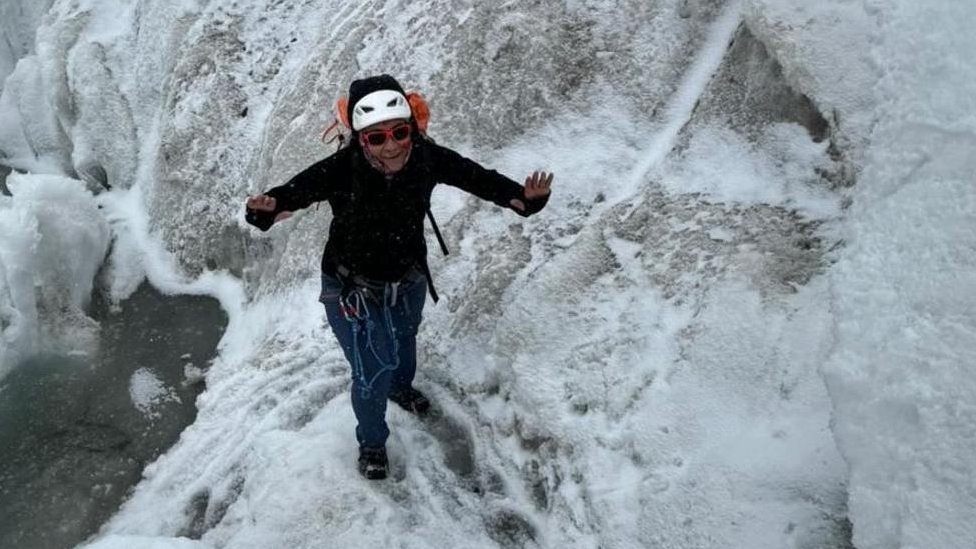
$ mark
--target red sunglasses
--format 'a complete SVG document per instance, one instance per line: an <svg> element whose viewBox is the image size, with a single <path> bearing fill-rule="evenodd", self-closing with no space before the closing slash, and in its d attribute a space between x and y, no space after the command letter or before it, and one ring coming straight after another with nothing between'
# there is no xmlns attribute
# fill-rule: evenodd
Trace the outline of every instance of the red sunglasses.
<svg viewBox="0 0 976 549"><path fill-rule="evenodd" d="M407 140L411 134L411 126L407 123L403 123L387 129L381 129L361 132L361 140L368 145L376 147L384 145L389 137L395 141L400 142Z"/></svg>

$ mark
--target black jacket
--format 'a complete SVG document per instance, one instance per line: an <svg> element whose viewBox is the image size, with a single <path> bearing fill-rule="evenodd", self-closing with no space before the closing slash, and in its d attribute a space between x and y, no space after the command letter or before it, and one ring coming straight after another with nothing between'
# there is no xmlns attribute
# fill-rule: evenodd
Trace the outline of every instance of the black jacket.
<svg viewBox="0 0 976 549"><path fill-rule="evenodd" d="M340 265L356 276L378 281L398 281L416 265L430 279L423 225L433 189L437 183L447 183L508 209L512 199L521 199L526 206L525 212L512 209L521 215L528 216L541 210L548 201L548 196L531 201L524 200L522 186L493 170L489 170L449 149L420 138L412 146L411 157L403 168L389 179L370 166L359 146L354 144L314 164L286 183L263 193L276 199L276 209L273 213L247 209L246 220L263 231L269 230L278 212L299 210L319 201L329 201L333 216L322 260L323 271L333 275Z"/></svg>

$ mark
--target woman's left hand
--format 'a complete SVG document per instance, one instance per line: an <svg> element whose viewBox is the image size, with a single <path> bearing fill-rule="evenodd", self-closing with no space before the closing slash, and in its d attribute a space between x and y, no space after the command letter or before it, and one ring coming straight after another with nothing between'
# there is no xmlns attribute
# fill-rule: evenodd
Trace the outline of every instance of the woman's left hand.
<svg viewBox="0 0 976 549"><path fill-rule="evenodd" d="M544 197L550 194L550 189L554 174L541 171L537 171L526 178L523 188L523 195L526 200L532 200ZM525 204L519 199L514 199L509 202L514 208L520 211L525 211Z"/></svg>

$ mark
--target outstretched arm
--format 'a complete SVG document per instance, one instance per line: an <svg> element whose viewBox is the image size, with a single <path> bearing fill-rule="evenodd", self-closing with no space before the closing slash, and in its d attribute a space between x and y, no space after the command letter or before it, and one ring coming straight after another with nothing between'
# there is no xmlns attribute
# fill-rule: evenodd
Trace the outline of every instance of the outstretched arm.
<svg viewBox="0 0 976 549"><path fill-rule="evenodd" d="M332 189L330 181L335 179L337 164L334 155L311 166L294 177L285 184L258 195L248 197L246 201L246 221L264 231L268 230L274 223L289 218L295 210L305 208L315 202L330 199Z"/></svg>
<svg viewBox="0 0 976 549"><path fill-rule="evenodd" d="M541 210L548 201L553 175L546 172L536 172L525 179L525 187L494 170L487 169L475 162L445 147L435 145L431 153L434 168L439 181L458 187L485 200L491 201L500 206L509 208L524 216L529 216Z"/></svg>

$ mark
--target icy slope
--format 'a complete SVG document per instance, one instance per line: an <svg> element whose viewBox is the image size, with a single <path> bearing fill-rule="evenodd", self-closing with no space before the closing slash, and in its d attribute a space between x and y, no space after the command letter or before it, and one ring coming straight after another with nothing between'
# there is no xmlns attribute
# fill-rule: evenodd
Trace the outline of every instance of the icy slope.
<svg viewBox="0 0 976 549"><path fill-rule="evenodd" d="M976 21L976 7L966 3L903 2L886 11L872 52L884 75L877 88L881 104L862 179L857 188L846 231L849 243L830 276L838 344L826 369L828 385L835 404L837 441L851 468L850 499L855 544L862 549L897 547L942 547L967 548L976 546L976 527L972 520L976 502L973 456L976 452L976 378L972 366L976 357L976 195L973 178L976 167L976 69L971 58L976 42L971 30Z"/></svg>
<svg viewBox="0 0 976 549"><path fill-rule="evenodd" d="M902 523L861 501L880 484L857 471L873 450L857 445L871 387L849 381L869 369L846 318L871 317L873 305L848 305L845 291L862 292L843 278L869 256L855 246L828 287L829 249L841 246L837 220L875 119L873 85L885 66L866 59L878 25L896 4L690 1L626 2L609 9L601 2L510 3L499 8L459 2L174 2L67 0L55 2L38 35L37 54L20 60L0 99L0 148L13 168L71 174L98 192L116 237L108 290L118 299L146 276L161 289L217 294L232 318L195 423L173 450L151 465L129 501L103 529L99 546L317 547L322 545L646 547L844 547L849 541L846 476L829 427L831 405L818 371L839 339L831 366L839 439L854 473L853 527L866 546L884 546ZM419 384L433 395L441 415L426 422L392 411L394 480L377 485L356 478L347 370L314 299L327 208L312 209L262 235L241 223L241 197L278 183L326 153L317 141L332 100L352 76L389 71L433 100L435 137L516 178L540 167L557 172L556 196L544 213L526 221L443 188L433 204L454 254L434 262L444 302L426 310ZM863 204L847 232L872 215Z"/></svg>
<svg viewBox="0 0 976 549"><path fill-rule="evenodd" d="M269 250L250 257L245 270L253 284L283 289L252 306L225 341L225 354L211 372L198 421L176 448L147 471L147 479L103 533L198 537L214 547L315 546L322 538L353 545L396 542L406 545L637 547L652 544L772 547L844 543L844 474L827 427L829 407L815 367L825 354L828 320L823 280L794 295L792 275L775 254L793 246L794 234L818 229L786 209L798 206L828 219L837 213L814 171L826 152L799 128L784 125L776 141L794 144L777 154L822 157L794 174L782 170L762 146L729 165L738 148L752 149L745 137L727 139L729 156L715 160L692 154L663 163L722 61L739 22L738 6L730 4L721 12L700 11L688 22L665 8L630 14L647 24L668 20L677 28L641 36L643 49L665 54L661 44L690 29L690 63L674 54L654 56L663 80L650 92L660 97L658 113L641 118L640 81L608 85L620 60L612 51L584 94L606 98L590 112L568 104L552 115L524 107L558 105L554 98L526 96L509 109L503 93L480 123L444 116L437 136L471 138L470 152L514 175L544 166L566 175L548 214L524 222L445 191L435 205L457 254L436 268L449 300L427 312L421 384L433 394L444 415L426 424L392 411L394 482L376 487L349 476L355 452L344 362L323 329L321 312L312 298L323 217L308 213L270 234ZM200 109L218 142L227 131L239 148L259 135L278 179L302 164L295 151L312 150L308 137L322 123L307 112L308 91L316 91L324 104L335 89L317 91L296 74L303 62L280 60L281 75L267 83L289 90L272 112L216 110L183 97L174 119L164 121L162 166L176 161L193 192L192 217L186 214L187 190L155 178L153 217L160 225L213 223L231 210L233 189L199 173L211 154L244 155L235 147L214 150L197 137L170 149L167 143L200 134L180 108ZM444 96L443 113L498 84L512 69L485 74L417 77L433 97ZM723 172L734 181L760 180L792 189L773 197L753 197L739 185L726 186L725 195L701 198L662 191L661 184L698 191L701 175ZM543 94L547 64L573 61L529 43L540 73L515 82ZM202 230L170 244L190 267L217 252L194 242L213 232ZM544 5L550 16L595 20L593 27L610 29L613 16L593 10L560 14L558 6ZM210 86L207 97L223 97L231 73L189 81L188 86ZM233 114L257 128L280 132L278 119L292 120L281 139L226 121ZM528 13L508 17L512 35L527 33ZM479 51L464 33L459 42L435 53ZM216 159L214 178L230 178L233 163ZM799 264L803 282L819 270L816 258ZM440 86L476 81L473 91L440 91ZM219 40L231 41L249 26L245 18ZM362 14L337 12L334 28ZM299 276L310 283L289 290L288 279ZM398 25L395 9L378 34ZM492 55L500 65L512 52L503 48ZM503 134L506 148L484 148ZM703 117L701 124L719 131L721 123ZM605 42L625 38L603 29ZM226 204L205 196L229 195Z"/></svg>

